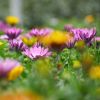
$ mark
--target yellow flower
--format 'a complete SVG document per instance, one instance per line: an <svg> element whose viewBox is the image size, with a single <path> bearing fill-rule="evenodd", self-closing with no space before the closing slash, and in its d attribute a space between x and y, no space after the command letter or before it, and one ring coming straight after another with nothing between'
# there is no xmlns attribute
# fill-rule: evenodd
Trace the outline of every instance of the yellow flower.
<svg viewBox="0 0 100 100"><path fill-rule="evenodd" d="M36 43L37 39L38 38L32 37L33 38L22 37L22 40L26 45L31 46L35 43Z"/></svg>
<svg viewBox="0 0 100 100"><path fill-rule="evenodd" d="M85 17L85 21L88 23L93 23L94 21L94 17L91 15L89 15Z"/></svg>
<svg viewBox="0 0 100 100"><path fill-rule="evenodd" d="M57 44L61 44L65 43L66 39L65 33L60 31L55 31L53 32L49 35L44 38L45 39L44 42L45 43L49 45L53 43Z"/></svg>
<svg viewBox="0 0 100 100"><path fill-rule="evenodd" d="M1 43L0 41L0 46L3 45L2 41Z"/></svg>
<svg viewBox="0 0 100 100"><path fill-rule="evenodd" d="M6 22L11 25L15 25L19 23L20 21L18 17L12 16L7 16L6 18Z"/></svg>
<svg viewBox="0 0 100 100"><path fill-rule="evenodd" d="M91 79L100 79L100 65L92 67L91 67L89 71L89 75Z"/></svg>
<svg viewBox="0 0 100 100"><path fill-rule="evenodd" d="M66 32L60 31L53 31L52 33L42 38L41 41L44 45L48 46L53 49L59 49L66 44L67 41L69 37L67 36Z"/></svg>
<svg viewBox="0 0 100 100"><path fill-rule="evenodd" d="M17 66L11 70L8 74L8 80L14 80L15 79L23 72L24 68L23 66Z"/></svg>
<svg viewBox="0 0 100 100"><path fill-rule="evenodd" d="M74 60L73 63L73 68L80 68L81 66L81 65L80 61L76 60Z"/></svg>

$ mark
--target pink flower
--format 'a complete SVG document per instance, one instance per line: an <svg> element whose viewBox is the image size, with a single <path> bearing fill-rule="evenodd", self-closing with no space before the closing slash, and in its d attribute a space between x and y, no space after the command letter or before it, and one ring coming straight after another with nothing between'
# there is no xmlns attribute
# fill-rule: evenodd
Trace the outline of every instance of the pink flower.
<svg viewBox="0 0 100 100"><path fill-rule="evenodd" d="M5 30L5 34L7 35L10 40L11 38L11 40L16 38L21 34L22 30L18 28L14 28L16 27L12 28L9 28Z"/></svg>
<svg viewBox="0 0 100 100"><path fill-rule="evenodd" d="M96 47L99 48L100 48L100 37L98 36L99 37L95 37ZM93 41L94 41L94 40L93 39Z"/></svg>
<svg viewBox="0 0 100 100"><path fill-rule="evenodd" d="M44 36L52 32L53 30L48 28L40 29L35 28L37 29L33 29L30 31L30 35L33 36Z"/></svg>
<svg viewBox="0 0 100 100"><path fill-rule="evenodd" d="M14 40L9 40L10 48L12 49L24 51L27 47L22 41L23 40L17 39L12 39Z"/></svg>
<svg viewBox="0 0 100 100"><path fill-rule="evenodd" d="M97 42L100 42L100 37L95 37L95 41Z"/></svg>
<svg viewBox="0 0 100 100"><path fill-rule="evenodd" d="M32 59L44 57L47 57L51 55L51 52L49 52L48 48L45 48L41 46L36 44L37 45L35 45L32 47L24 50L26 51L23 51L23 54L27 56Z"/></svg>
<svg viewBox="0 0 100 100"><path fill-rule="evenodd" d="M96 34L96 28L93 28L89 29L86 28L78 30L80 31L79 35L83 41L84 40L86 43L92 42L91 41L94 37Z"/></svg>
<svg viewBox="0 0 100 100"><path fill-rule="evenodd" d="M80 30L80 28L73 28L75 29L71 29L70 32L73 33L76 41L81 40L81 38L79 34L81 33Z"/></svg>
<svg viewBox="0 0 100 100"><path fill-rule="evenodd" d="M1 35L0 38L2 40L8 40L8 36L6 35Z"/></svg>
<svg viewBox="0 0 100 100"><path fill-rule="evenodd" d="M96 34L96 29L94 28L89 29L87 28L75 28L70 31L74 34L76 41L80 40L84 40L86 43L90 43Z"/></svg>

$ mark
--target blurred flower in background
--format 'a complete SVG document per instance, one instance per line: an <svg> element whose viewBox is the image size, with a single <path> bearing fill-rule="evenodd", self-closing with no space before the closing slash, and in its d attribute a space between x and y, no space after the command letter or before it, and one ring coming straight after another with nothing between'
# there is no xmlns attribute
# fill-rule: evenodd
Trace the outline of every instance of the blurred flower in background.
<svg viewBox="0 0 100 100"><path fill-rule="evenodd" d="M69 32L71 32L72 29L74 29L74 26L71 24L66 24L64 27L65 30Z"/></svg>
<svg viewBox="0 0 100 100"><path fill-rule="evenodd" d="M0 31L3 32L8 28L9 28L9 24L8 26L5 22L1 21L0 22Z"/></svg>
<svg viewBox="0 0 100 100"><path fill-rule="evenodd" d="M100 65L95 66L91 67L89 71L89 75L91 79L100 79Z"/></svg>
<svg viewBox="0 0 100 100"><path fill-rule="evenodd" d="M29 92L23 91L17 91L19 92L14 91L13 92L1 93L0 94L0 100L44 100L42 96L36 93Z"/></svg>
<svg viewBox="0 0 100 100"><path fill-rule="evenodd" d="M85 17L85 22L89 24L93 23L95 20L93 16L91 15L89 15Z"/></svg>
<svg viewBox="0 0 100 100"><path fill-rule="evenodd" d="M6 21L9 25L14 26L20 22L19 18L14 16L7 16L6 19Z"/></svg>
<svg viewBox="0 0 100 100"><path fill-rule="evenodd" d="M81 57L80 59L81 59L82 66L85 71L87 71L91 68L94 63L94 56L88 52L84 52Z"/></svg>
<svg viewBox="0 0 100 100"><path fill-rule="evenodd" d="M99 37L95 37L96 47L99 48L100 46L100 37L98 36Z"/></svg>
<svg viewBox="0 0 100 100"><path fill-rule="evenodd" d="M5 78L9 80L14 80L15 79L23 72L24 68L18 61L12 59L6 58L8 59L0 59L0 78Z"/></svg>
<svg viewBox="0 0 100 100"><path fill-rule="evenodd" d="M40 29L36 28L34 30L33 28L30 32L30 35L33 36L40 37L41 36L45 36L52 32L53 30L50 28L44 28Z"/></svg>

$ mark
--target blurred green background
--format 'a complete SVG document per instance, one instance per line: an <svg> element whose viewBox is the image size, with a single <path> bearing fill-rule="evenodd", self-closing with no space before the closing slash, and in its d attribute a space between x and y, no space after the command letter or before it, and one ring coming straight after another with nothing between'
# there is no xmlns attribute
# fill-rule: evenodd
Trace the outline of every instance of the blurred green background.
<svg viewBox="0 0 100 100"><path fill-rule="evenodd" d="M44 25L44 24L49 22L55 24L57 23L59 19L67 19L76 18L81 19L88 15L92 15L97 18L99 18L100 16L100 0L20 0L18 1L22 1L21 8L21 9L23 24L24 22L26 26L30 28L33 27ZM4 19L6 16L10 15L10 10L9 12L10 4L11 0L0 0L0 19ZM19 5L17 4L16 4L17 6Z"/></svg>

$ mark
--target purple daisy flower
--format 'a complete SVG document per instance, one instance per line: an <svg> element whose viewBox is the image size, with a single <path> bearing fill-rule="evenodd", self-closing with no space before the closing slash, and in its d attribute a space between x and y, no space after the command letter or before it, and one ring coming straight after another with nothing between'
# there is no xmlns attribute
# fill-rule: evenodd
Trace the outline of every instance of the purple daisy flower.
<svg viewBox="0 0 100 100"><path fill-rule="evenodd" d="M51 52L49 52L48 48L45 48L37 44L32 47L24 50L26 51L23 51L23 54L27 56L32 59L40 58L43 57L47 57L51 55Z"/></svg>
<svg viewBox="0 0 100 100"><path fill-rule="evenodd" d="M10 59L6 58L8 59L3 60L5 59L0 59L0 78L6 78L9 72L14 68L20 65L20 63L18 61Z"/></svg>
<svg viewBox="0 0 100 100"><path fill-rule="evenodd" d="M33 36L43 36L47 35L53 31L53 30L49 28L39 29L35 28L37 29L33 29L30 31L30 35Z"/></svg>
<svg viewBox="0 0 100 100"><path fill-rule="evenodd" d="M10 48L12 49L24 51L27 47L22 41L23 40L17 39L13 39L15 40L9 40Z"/></svg>
<svg viewBox="0 0 100 100"><path fill-rule="evenodd" d="M89 29L86 28L78 30L80 31L79 35L83 41L84 40L86 43L92 42L91 41L94 37L96 34L96 28L93 28Z"/></svg>
<svg viewBox="0 0 100 100"><path fill-rule="evenodd" d="M81 33L79 28L73 28L75 29L71 29L70 32L73 33L76 41L81 40L81 38L79 34Z"/></svg>
<svg viewBox="0 0 100 100"><path fill-rule="evenodd" d="M5 23L2 21L0 21L0 31L4 32L8 27L9 29L9 26Z"/></svg>
<svg viewBox="0 0 100 100"><path fill-rule="evenodd" d="M13 27L15 28L9 28L5 30L5 34L8 36L9 40L15 39L16 38L21 34L22 30L22 29L17 28Z"/></svg>

